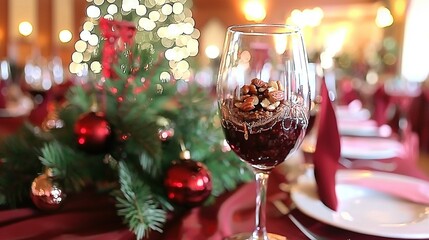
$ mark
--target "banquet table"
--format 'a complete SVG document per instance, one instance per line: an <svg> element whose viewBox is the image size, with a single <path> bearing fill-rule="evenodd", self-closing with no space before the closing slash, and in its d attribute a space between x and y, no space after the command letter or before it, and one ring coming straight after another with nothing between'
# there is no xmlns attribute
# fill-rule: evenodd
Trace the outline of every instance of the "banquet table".
<svg viewBox="0 0 429 240"><path fill-rule="evenodd" d="M48 212L39 210L30 204L14 209L0 208L0 240L7 240L30 239L39 240L52 239L56 240L67 239L97 240L106 239L119 240L136 239L135 235L131 232L121 218L116 214L115 201L110 195L98 192L94 189L86 189L79 193L69 194L60 209ZM234 233L251 231L254 225L254 213L256 192L254 182L243 184L233 191L225 193L218 198L213 205L200 206L189 209L185 212L170 214L168 220L163 229L163 233L150 232L145 240L188 240L221 240ZM288 175L291 168L290 160L287 160L284 165L280 165L271 175L268 186L267 209L267 228L269 232L280 234L291 240L307 239L303 233L295 226L286 214L282 214L273 203L279 201L290 207L291 201L290 192L280 190L280 184L288 183ZM417 161L419 150L419 139L415 133L407 132L406 136L401 141L403 153L385 160L395 163L396 168L391 172L429 181L429 176L422 172L417 166ZM308 228L328 239L371 240L394 239L383 237L367 235L338 228L311 218L296 208L290 213ZM10 135L17 126L22 123L22 119L0 118L0 135ZM40 120L39 111L33 111L28 118L33 121ZM373 170L369 167L360 165L360 169ZM355 158L356 163L361 160ZM338 165L339 169L345 166Z"/></svg>
<svg viewBox="0 0 429 240"><path fill-rule="evenodd" d="M82 239L86 240L109 239L135 239L135 235L129 231L127 227L117 215L113 197L88 189L80 193L69 195L62 208L52 212L43 212L31 206L14 209L3 209L0 213L0 239L14 240L21 239ZM253 216L254 208L255 184L251 182L242 185L237 190L221 195L213 205L195 207L183 213L172 216L166 224L163 233L151 232L146 239L151 240L189 239L204 240L220 240L233 233L251 230L254 224ZM291 202L289 194L280 190L279 184L286 182L284 168L280 167L272 174L269 183L267 213L267 227L270 232L281 234L291 240L307 239L295 225L289 220L288 216L281 214L271 203L275 200L280 200L287 205ZM325 224L310 217L296 209L291 212L296 218L311 230L329 239L350 239L369 240L394 239L361 234L341 229ZM400 174L411 176L425 180L429 179L427 175L420 171L414 163L409 161L409 156L405 155L391 159L398 164L394 172ZM415 134L411 134L406 144L411 145L408 149L415 152L414 146L418 143Z"/></svg>

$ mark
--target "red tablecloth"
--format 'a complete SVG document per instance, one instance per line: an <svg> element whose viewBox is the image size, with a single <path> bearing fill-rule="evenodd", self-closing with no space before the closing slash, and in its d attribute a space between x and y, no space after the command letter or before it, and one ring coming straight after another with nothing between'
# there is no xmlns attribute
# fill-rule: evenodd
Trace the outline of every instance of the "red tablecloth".
<svg viewBox="0 0 429 240"><path fill-rule="evenodd" d="M117 216L113 199L108 196L89 191L69 196L62 209L49 213L42 212L32 208L25 208L0 211L0 239L14 240L21 239L82 239L86 240L109 239L135 239L135 237L122 222L121 218ZM205 240L220 240L228 234L241 231L251 231L254 224L253 218L255 189L254 183L248 183L233 192L222 195L214 205L205 207L198 207L190 210L182 216L177 216L167 223L163 234L151 233L148 240L176 240L180 239ZM302 214L298 210L294 210L294 216L311 229L333 240L338 239L375 240L390 239L386 238L364 235L344 230L324 224ZM267 208L268 212L267 227L270 232L277 233L285 236L290 240L307 239L292 223L287 216L282 215L269 203ZM397 173L429 180L427 176L416 167L415 162L410 160L413 156L392 159L398 163ZM290 201L286 193L280 191L278 187L281 182L285 181L285 177L279 172L274 172L269 180L268 202L274 199L280 199L285 202ZM414 133L408 141L410 151L415 153L414 146L419 143ZM240 201L240 206L236 209L225 209L225 203L231 206L231 201ZM226 219L231 219L232 217L237 224L233 226L226 224Z"/></svg>

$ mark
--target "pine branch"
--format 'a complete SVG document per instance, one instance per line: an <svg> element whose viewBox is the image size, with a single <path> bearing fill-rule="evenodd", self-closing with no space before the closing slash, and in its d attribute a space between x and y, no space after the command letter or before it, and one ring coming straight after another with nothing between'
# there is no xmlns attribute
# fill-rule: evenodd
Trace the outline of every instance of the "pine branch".
<svg viewBox="0 0 429 240"><path fill-rule="evenodd" d="M82 111L84 111L89 110L95 99L94 98L93 93L86 91L85 90L82 86L74 86L67 92L66 97L70 105L74 106L78 108Z"/></svg>
<svg viewBox="0 0 429 240"><path fill-rule="evenodd" d="M80 153L69 147L61 144L57 141L53 141L46 144L41 149L41 155L39 158L44 166L51 169L54 176L60 179L64 179L65 187L74 191L80 191L83 187L92 183L98 179L91 174L97 172L92 170L96 168L100 170L106 167L102 163L102 156L87 155Z"/></svg>
<svg viewBox="0 0 429 240"><path fill-rule="evenodd" d="M134 232L139 240L144 237L147 236L150 230L161 232L163 226L166 221L166 211L160 208L160 204L153 197L149 186L140 180L137 173L129 167L123 161L119 163L119 180L121 187L121 194L116 193L116 198L117 202L116 206L118 209L118 215L122 216L129 226L130 230Z"/></svg>
<svg viewBox="0 0 429 240"><path fill-rule="evenodd" d="M38 148L47 138L44 134L36 135L32 126L27 124L16 134L6 139L0 146L0 159L3 159L0 169L0 194L2 199L11 207L16 207L25 200L28 195L29 188L33 180L38 174L42 170L42 166L38 158L39 151Z"/></svg>
<svg viewBox="0 0 429 240"><path fill-rule="evenodd" d="M139 162L142 167L143 171L147 174L149 174L155 178L155 179L160 177L163 169L162 168L161 161L153 159L149 155L142 152L139 159Z"/></svg>

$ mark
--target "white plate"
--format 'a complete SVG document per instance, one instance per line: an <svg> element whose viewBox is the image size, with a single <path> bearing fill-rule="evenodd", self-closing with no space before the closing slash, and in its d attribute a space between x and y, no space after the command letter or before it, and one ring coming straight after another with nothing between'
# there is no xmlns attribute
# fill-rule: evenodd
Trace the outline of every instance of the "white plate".
<svg viewBox="0 0 429 240"><path fill-rule="evenodd" d="M297 185L292 188L291 196L296 205L302 212L311 217L324 223L340 228L360 233L376 236L409 239L418 239L429 238L429 206L427 206L404 200L382 193L362 187L340 183L336 185L337 196L339 205L337 211L333 211L327 207L320 201L316 192L316 187L314 178L308 174L300 178ZM399 175L380 172L372 172L368 175L369 171L349 170L341 170L337 172L337 178L355 178L366 173L366 177L383 178L387 178L393 181L404 182L414 182L421 185L421 180Z"/></svg>
<svg viewBox="0 0 429 240"><path fill-rule="evenodd" d="M350 136L376 137L389 137L392 132L391 128L387 125L378 126L375 120L352 121L342 119L338 119L338 130L341 135Z"/></svg>
<svg viewBox="0 0 429 240"><path fill-rule="evenodd" d="M365 124L361 124L357 122L339 121L338 123L338 127L339 133L342 135L355 136L364 136L366 137L379 136L379 130L378 126L374 125Z"/></svg>
<svg viewBox="0 0 429 240"><path fill-rule="evenodd" d="M386 138L376 138L354 137L347 137L343 136L341 139L341 156L345 157L345 158L369 160L386 159L398 156L403 150L401 143L395 140Z"/></svg>
<svg viewBox="0 0 429 240"><path fill-rule="evenodd" d="M336 106L335 110L337 118L346 120L355 121L362 121L370 119L371 114L369 110L364 108L357 107L343 106Z"/></svg>

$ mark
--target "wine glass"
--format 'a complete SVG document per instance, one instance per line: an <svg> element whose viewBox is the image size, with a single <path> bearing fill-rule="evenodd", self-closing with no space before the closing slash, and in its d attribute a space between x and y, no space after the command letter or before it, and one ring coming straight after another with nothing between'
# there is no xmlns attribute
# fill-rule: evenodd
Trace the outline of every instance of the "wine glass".
<svg viewBox="0 0 429 240"><path fill-rule="evenodd" d="M25 64L24 71L24 78L23 87L25 91L29 93L33 99L35 106L41 105L46 99L48 91L53 87L52 75L48 67L47 59L37 56L30 60Z"/></svg>
<svg viewBox="0 0 429 240"><path fill-rule="evenodd" d="M304 138L308 122L310 106L310 93L307 55L300 29L296 26L275 24L233 25L228 28L219 70L217 85L217 96L223 131L226 139L232 150L245 162L250 165L255 174L257 188L255 230L251 233L242 233L229 237L228 239L268 240L285 239L284 237L266 232L266 215L265 211L267 184L270 172L281 163L297 149Z"/></svg>
<svg viewBox="0 0 429 240"><path fill-rule="evenodd" d="M306 135L310 134L309 133L313 128L315 124L315 120L317 115L318 114L321 102L322 99L320 91L321 85L321 81L323 81L323 72L322 72L320 64L314 63L309 63L308 66L310 88L311 94L311 104L309 122L306 132Z"/></svg>
<svg viewBox="0 0 429 240"><path fill-rule="evenodd" d="M0 109L2 109L6 108L7 102L7 94L8 88L11 83L11 74L9 62L5 60L1 60L0 63Z"/></svg>

